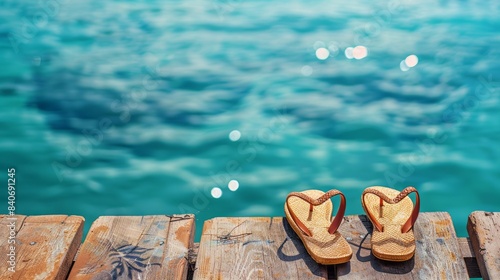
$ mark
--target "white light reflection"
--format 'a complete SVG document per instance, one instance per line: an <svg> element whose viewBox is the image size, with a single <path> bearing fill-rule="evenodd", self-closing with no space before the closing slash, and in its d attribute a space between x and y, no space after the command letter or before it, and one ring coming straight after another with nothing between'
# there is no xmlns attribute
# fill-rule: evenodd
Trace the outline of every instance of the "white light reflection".
<svg viewBox="0 0 500 280"><path fill-rule="evenodd" d="M368 53L367 48L364 46L356 46L352 51L352 56L356 59L362 59L366 57Z"/></svg>
<svg viewBox="0 0 500 280"><path fill-rule="evenodd" d="M416 66L418 63L418 57L415 55L409 55L405 60L405 64L409 67L411 68L412 67Z"/></svg>
<svg viewBox="0 0 500 280"><path fill-rule="evenodd" d="M220 188L216 187L214 187L213 189L212 187L211 193L212 197L216 198L217 199L221 197L222 195L222 190Z"/></svg>
<svg viewBox="0 0 500 280"><path fill-rule="evenodd" d="M228 184L228 188L232 191L236 191L239 187L239 182L236 180L231 180Z"/></svg>
<svg viewBox="0 0 500 280"><path fill-rule="evenodd" d="M403 71L408 71L410 68L415 67L418 63L418 58L417 56L412 54L412 55L407 56L405 59L400 62L400 69Z"/></svg>
<svg viewBox="0 0 500 280"><path fill-rule="evenodd" d="M328 58L329 54L329 50L325 48L321 47L323 48L318 48L316 51L316 57L321 60L324 60Z"/></svg>
<svg viewBox="0 0 500 280"><path fill-rule="evenodd" d="M349 47L345 49L345 54L346 58L351 59L353 59L354 58L353 53L354 48L350 47Z"/></svg>
<svg viewBox="0 0 500 280"><path fill-rule="evenodd" d="M402 60L400 63L400 69L405 72L409 70L411 68L407 66L405 62L405 60Z"/></svg>
<svg viewBox="0 0 500 280"><path fill-rule="evenodd" d="M229 133L229 139L234 142L239 140L241 136L241 134L239 130L234 130Z"/></svg>

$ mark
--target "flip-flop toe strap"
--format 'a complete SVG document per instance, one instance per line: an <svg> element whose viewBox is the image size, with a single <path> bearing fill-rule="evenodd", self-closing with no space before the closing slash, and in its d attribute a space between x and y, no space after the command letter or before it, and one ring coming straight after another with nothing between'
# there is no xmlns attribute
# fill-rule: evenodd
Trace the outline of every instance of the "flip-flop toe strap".
<svg viewBox="0 0 500 280"><path fill-rule="evenodd" d="M368 193L376 195L380 198L380 206L382 206L384 201L390 204L394 204L398 203L406 197L411 193L414 192L416 196L416 199L414 207L410 216L401 229L401 232L404 233L408 232L413 226L417 219L419 212L420 204L418 191L413 187L409 186L402 191L394 198L390 198L384 193L374 188L368 188L364 191L362 196L363 202L366 206L365 197ZM379 231L383 232L383 225L380 224L369 210L367 207L366 211L370 219L374 225Z"/></svg>
<svg viewBox="0 0 500 280"><path fill-rule="evenodd" d="M330 190L319 197L314 199L307 195L303 193L299 192L293 192L288 195L286 199L286 205L291 217L297 226L308 236L312 237L312 233L298 218L293 211L288 202L289 198L293 197L297 197L309 203L310 205L309 211L312 212L313 210L313 206L317 206L320 205L334 196L339 195L341 199L339 209L328 229L328 232L331 234L335 233L342 221L345 212L346 204L345 195L344 197L343 193L337 190Z"/></svg>

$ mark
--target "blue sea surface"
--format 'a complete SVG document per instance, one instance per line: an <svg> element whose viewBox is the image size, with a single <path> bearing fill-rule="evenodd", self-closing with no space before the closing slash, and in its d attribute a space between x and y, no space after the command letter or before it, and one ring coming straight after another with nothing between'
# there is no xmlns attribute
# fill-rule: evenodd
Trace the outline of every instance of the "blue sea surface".
<svg viewBox="0 0 500 280"><path fill-rule="evenodd" d="M283 216L284 199L289 192L313 188L325 190L336 187L347 196L347 214L363 214L359 196L367 186L380 185L401 189L411 184L421 192L421 211L449 211L459 236L466 236L466 219L473 210L500 211L500 10L499 1L406 1L402 0L376 1L263 1L253 0L163 1L15 1L0 1L0 171L6 183L7 168L16 168L16 213L28 215L61 214L83 215L86 219L86 232L97 216L195 213L198 239L204 220L219 216ZM7 213L7 190L0 192L4 206L0 213Z"/></svg>

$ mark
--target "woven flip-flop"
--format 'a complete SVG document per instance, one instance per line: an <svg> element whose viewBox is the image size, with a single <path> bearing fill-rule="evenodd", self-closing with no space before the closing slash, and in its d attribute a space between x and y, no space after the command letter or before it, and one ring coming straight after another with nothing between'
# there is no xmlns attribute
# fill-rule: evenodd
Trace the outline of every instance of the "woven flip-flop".
<svg viewBox="0 0 500 280"><path fill-rule="evenodd" d="M346 204L344 195L339 190L331 190L325 193L319 190L308 190L301 192L292 192L287 196L285 204L285 211L288 222L302 241L309 255L318 263L327 265L344 263L349 261L352 255L352 250L347 242L337 230L343 219L345 211ZM339 209L333 221L331 220L333 205L329 198L338 195L341 197Z"/></svg>
<svg viewBox="0 0 500 280"><path fill-rule="evenodd" d="M372 252L374 256L382 260L395 261L405 261L412 258L416 249L415 239L412 228L418 216L420 204L418 191L413 187L406 187L402 192L386 187L375 186L365 189L361 197L362 205L373 225L373 230L371 240ZM415 206L408 196L413 191L416 195Z"/></svg>

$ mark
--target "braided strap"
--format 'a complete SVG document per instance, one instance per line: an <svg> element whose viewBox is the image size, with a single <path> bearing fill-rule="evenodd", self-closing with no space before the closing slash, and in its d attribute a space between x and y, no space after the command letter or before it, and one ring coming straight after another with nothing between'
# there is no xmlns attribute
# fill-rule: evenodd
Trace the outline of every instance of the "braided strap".
<svg viewBox="0 0 500 280"><path fill-rule="evenodd" d="M365 197L368 193L376 195L380 198L380 206L383 206L383 201L384 201L390 204L394 204L398 203L410 194L414 192L416 196L416 199L414 207L410 216L401 229L401 232L404 233L408 232L413 226L417 219L419 212L420 204L418 191L414 187L410 186L401 191L396 197L391 199L385 194L376 189L370 188L365 189L362 196L363 204L365 204ZM376 228L381 232L383 232L384 227L373 217L372 213L367 209L367 213L370 219L373 223Z"/></svg>
<svg viewBox="0 0 500 280"><path fill-rule="evenodd" d="M292 209L289 205L288 201L290 197L297 197L309 203L310 205L309 211L312 212L313 210L313 206L317 206L322 204L329 199L334 196L339 195L341 199L339 209L328 229L328 232L331 234L335 233L341 223L344 216L346 206L346 202L345 197L341 191L335 190L330 190L322 195L318 198L314 199L300 192L293 192L288 195L286 199L286 205L289 212L293 220L302 231L308 236L312 237L312 233L298 218L294 213Z"/></svg>

